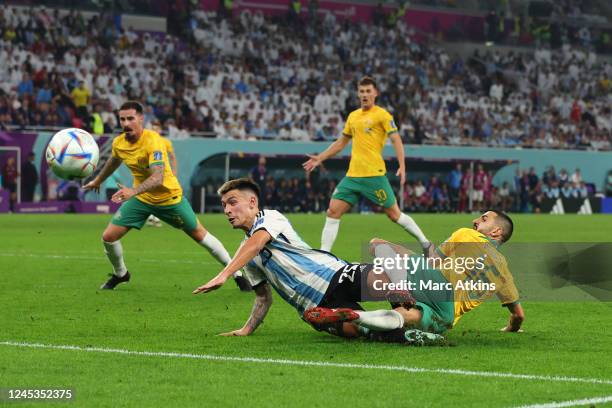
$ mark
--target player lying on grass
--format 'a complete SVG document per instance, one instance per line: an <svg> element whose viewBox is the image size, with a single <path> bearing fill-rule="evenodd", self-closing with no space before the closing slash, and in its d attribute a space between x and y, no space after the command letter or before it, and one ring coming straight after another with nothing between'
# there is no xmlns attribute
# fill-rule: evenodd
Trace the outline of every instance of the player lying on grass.
<svg viewBox="0 0 612 408"><path fill-rule="evenodd" d="M243 178L226 182L219 190L225 215L233 228L243 230L246 235L241 245L231 261L215 278L194 290L193 294L209 292L220 288L231 275L244 267L244 276L255 290L256 298L250 317L242 328L223 335L247 336L254 332L264 319L272 303L271 286L287 302L297 309L301 317L305 310L316 307L337 308L349 308L353 310L363 310L359 303L361 299L362 276L367 273L371 265L350 264L325 251L313 249L301 239L286 217L277 211L260 209L258 204L259 188L253 181ZM347 337L355 337L366 334L369 327L382 331L401 328L404 324L402 315L393 309L359 313L359 318L352 322L314 325L316 329Z"/></svg>
<svg viewBox="0 0 612 408"><path fill-rule="evenodd" d="M420 265L406 269L398 268L394 271L386 265L386 274L394 284L412 282L411 293L416 301L415 305L401 306L394 309L402 315L404 322L404 328L412 328L439 334L453 327L463 315L477 307L486 299L496 295L502 303L510 312L509 322L501 331L516 332L520 330L524 317L524 312L519 302L518 292L504 256L498 250L499 246L509 240L513 231L513 222L504 212L488 211L473 221L473 229L461 228L454 232L450 238L430 253L427 263L416 264L417 258L424 259L419 255L414 255L409 249L378 239L371 240L370 250L376 258L383 260L389 259L414 259L415 263L409 265ZM308 309L304 315L306 320L314 324L328 324L358 320L359 312L343 309L319 308ZM403 337L385 333L380 340L390 340ZM375 287L379 288L387 281L380 283Z"/></svg>
<svg viewBox="0 0 612 408"><path fill-rule="evenodd" d="M127 101L119 108L119 118L123 132L112 141L112 154L99 174L90 182L83 186L83 190L92 190L99 191L100 185L124 162L134 176L134 187L119 186L120 190L111 197L112 201L121 205L102 234L105 252L113 268L113 274L100 288L112 290L119 284L131 280L123 258L123 251L120 239L133 228L141 229L150 215L154 215L175 227L181 229L200 245L208 250L212 256L224 265L230 261L230 257L222 243L201 225L187 200L183 198L182 189L170 166L166 147L160 135L155 131L143 128L144 124L143 107L139 102ZM236 276L238 285L244 290L250 289L247 285L243 285L239 271Z"/></svg>

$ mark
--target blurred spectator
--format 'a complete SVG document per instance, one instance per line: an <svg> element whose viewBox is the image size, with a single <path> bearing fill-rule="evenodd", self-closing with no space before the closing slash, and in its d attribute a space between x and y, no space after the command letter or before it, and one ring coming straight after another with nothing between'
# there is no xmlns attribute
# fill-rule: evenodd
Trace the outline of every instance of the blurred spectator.
<svg viewBox="0 0 612 408"><path fill-rule="evenodd" d="M500 198L500 208L505 212L509 212L512 207L512 197L510 193L510 189L507 181L504 181L500 187L497 192Z"/></svg>
<svg viewBox="0 0 612 408"><path fill-rule="evenodd" d="M34 201L34 195L38 182L38 172L34 163L35 158L35 154L32 152L30 152L27 157L27 161L22 164L21 173L21 202L30 202Z"/></svg>
<svg viewBox="0 0 612 408"><path fill-rule="evenodd" d="M19 177L19 173L16 167L16 162L15 157L9 156L3 168L2 173L2 187L10 192L9 201L10 199L10 211L15 211L15 204L17 200L17 178Z"/></svg>
<svg viewBox="0 0 612 408"><path fill-rule="evenodd" d="M266 191L267 187L266 184L267 176L266 159L264 156L260 156L258 160L258 165L252 168L249 173L250 178L259 186L261 194L260 201L262 209L265 204L265 199L267 195Z"/></svg>
<svg viewBox="0 0 612 408"><path fill-rule="evenodd" d="M474 210L480 212L483 207L484 193L486 186L488 182L487 178L487 174L485 173L484 168L482 164L478 164L476 172L474 176L473 187L473 193L472 197Z"/></svg>
<svg viewBox="0 0 612 408"><path fill-rule="evenodd" d="M104 121L102 117L103 109L101 104L96 104L93 112L91 116L91 124L90 128L91 128L93 134L97 135L101 135L105 133Z"/></svg>
<svg viewBox="0 0 612 408"><path fill-rule="evenodd" d="M86 88L84 80L79 81L79 85L72 90L71 95L74 104L76 108L76 113L83 121L87 121L89 117L88 110L88 106L90 99L91 95L90 90Z"/></svg>
<svg viewBox="0 0 612 408"><path fill-rule="evenodd" d="M462 165L459 163L457 163L455 169L451 171L448 178L449 194L450 203L452 210L456 212L458 211L459 197L459 192L461 187L461 183L463 175L462 170Z"/></svg>
<svg viewBox="0 0 612 408"><path fill-rule="evenodd" d="M570 182L577 185L578 184L579 184L582 182L582 178L581 171L579 168L576 168L574 172L570 178Z"/></svg>

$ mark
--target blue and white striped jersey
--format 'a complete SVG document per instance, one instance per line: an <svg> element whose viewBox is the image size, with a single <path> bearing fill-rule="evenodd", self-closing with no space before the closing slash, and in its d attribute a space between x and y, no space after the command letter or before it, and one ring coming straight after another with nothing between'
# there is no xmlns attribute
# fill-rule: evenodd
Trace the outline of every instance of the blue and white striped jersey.
<svg viewBox="0 0 612 408"><path fill-rule="evenodd" d="M253 287L265 280L269 282L283 299L296 308L301 315L305 310L317 306L322 300L335 273L348 263L339 259L332 254L312 248L301 239L286 217L276 210L261 210L258 214L251 230L247 232L244 242L258 230L266 230L272 237L259 254L244 267L244 275L249 281Z"/></svg>

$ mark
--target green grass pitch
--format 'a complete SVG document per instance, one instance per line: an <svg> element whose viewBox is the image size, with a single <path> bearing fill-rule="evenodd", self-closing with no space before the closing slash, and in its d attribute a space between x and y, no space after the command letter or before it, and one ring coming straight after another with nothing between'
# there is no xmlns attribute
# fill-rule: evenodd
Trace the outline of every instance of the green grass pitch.
<svg viewBox="0 0 612 408"><path fill-rule="evenodd" d="M612 303L523 302L526 316L523 334L499 333L507 321L507 311L492 301L467 314L447 336L454 346L414 348L339 339L313 330L299 319L296 312L277 296L268 316L254 335L246 338L224 338L216 334L241 327L250 311L254 295L239 292L232 281L216 293L194 296L191 291L221 270L211 257L184 234L167 226L133 231L123 239L126 262L133 280L109 293L97 289L111 271L101 246L101 233L111 216L97 215L1 215L0 220L0 387L23 388L74 388L75 400L61 405L82 407L217 406L263 406L346 407L436 406L505 407L612 396ZM611 241L612 216L558 216L516 215L514 242L581 241ZM408 236L381 215L350 215L344 218L334 252L347 260L359 261L362 244L374 236L406 243ZM417 215L413 216L431 239L441 241L457 228L470 225L471 215ZM200 220L233 252L242 238L241 232L231 230L221 215L201 215ZM289 215L297 231L313 246L318 246L324 215ZM6 342L17 342L182 354L177 356L60 349L19 347ZM239 360L188 358L186 354L249 358ZM318 362L314 365L282 364L271 359ZM597 379L605 381L571 381L543 376ZM523 378L498 376L490 373L536 376ZM431 371L416 372L411 368L423 368ZM390 370L380 366L403 367ZM462 371L479 372L471 376Z"/></svg>

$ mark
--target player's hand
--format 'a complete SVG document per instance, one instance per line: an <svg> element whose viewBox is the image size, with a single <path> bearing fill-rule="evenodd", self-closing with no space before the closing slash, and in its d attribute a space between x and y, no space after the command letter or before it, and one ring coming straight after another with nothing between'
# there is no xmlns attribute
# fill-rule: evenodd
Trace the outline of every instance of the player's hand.
<svg viewBox="0 0 612 408"><path fill-rule="evenodd" d="M302 164L303 167L305 171L310 172L312 171L321 164L321 161L317 155L306 155L310 158L308 160Z"/></svg>
<svg viewBox="0 0 612 408"><path fill-rule="evenodd" d="M396 173L396 176L400 177L400 185L403 186L405 182L406 176L405 166L404 168L403 166L399 168Z"/></svg>
<svg viewBox="0 0 612 408"><path fill-rule="evenodd" d="M93 179L93 180L86 184L82 186L82 189L86 191L92 190L96 192L97 193L99 193L101 184L97 177Z"/></svg>
<svg viewBox="0 0 612 408"><path fill-rule="evenodd" d="M219 334L219 336L246 336L250 335L250 332L249 332L243 328L236 330L230 332L224 333Z"/></svg>
<svg viewBox="0 0 612 408"><path fill-rule="evenodd" d="M524 332L523 329L513 330L513 328L509 326L506 326L499 330L502 332L511 332L522 333Z"/></svg>
<svg viewBox="0 0 612 408"><path fill-rule="evenodd" d="M195 294L201 293L205 293L218 289L224 284L227 279L227 278L222 275L218 275L207 283L195 289L192 293Z"/></svg>
<svg viewBox="0 0 612 408"><path fill-rule="evenodd" d="M120 203L124 202L128 200L135 195L136 195L136 193L135 189L123 186L123 185L118 183L117 185L119 189L111 198L111 201L115 203Z"/></svg>

